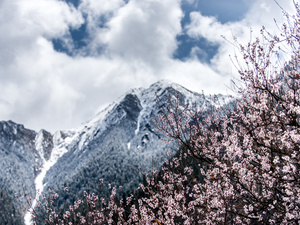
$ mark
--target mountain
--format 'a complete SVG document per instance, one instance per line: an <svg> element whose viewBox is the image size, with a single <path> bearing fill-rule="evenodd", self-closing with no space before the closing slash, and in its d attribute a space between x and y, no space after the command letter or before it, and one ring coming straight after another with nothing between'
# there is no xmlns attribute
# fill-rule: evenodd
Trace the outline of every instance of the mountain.
<svg viewBox="0 0 300 225"><path fill-rule="evenodd" d="M159 133L153 120L158 120L158 115L165 110L169 99L178 99L179 107L183 107L188 103L196 102L198 107L210 108L219 104L215 98L192 92L177 84L165 81L160 81L147 88L132 89L102 111L89 121L76 129L64 131L58 131L52 135L44 130L37 132L28 129L11 121L0 122L0 160L3 166L0 170L0 205L5 206L0 208L1 212L0 220L0 224L10 224L6 222L15 220L14 224L22 224L22 218L24 211L14 197L14 192L21 196L25 192L34 196L36 190L46 193L49 188L53 188L60 196L59 201L71 203L84 191L97 193L99 189L99 179L103 178L104 184L102 191L104 195L108 194L107 184L118 187L122 185L122 191L127 193L139 184L142 178L142 173L148 173L160 167L167 156L167 152L175 153L178 148L174 142L165 143L161 139L164 135ZM69 190L67 195L63 192L66 185ZM28 224L29 219L28 214L24 217ZM26 203L24 198L20 198L22 204ZM24 187L23 192L22 183Z"/></svg>
<svg viewBox="0 0 300 225"><path fill-rule="evenodd" d="M0 224L22 224L23 222L24 211L17 202L14 194L16 193L20 196L24 196L24 191L33 196L35 195L35 187L34 180L42 166L42 159L40 154L44 152L38 152L35 146L37 133L33 130L25 129L23 125L17 124L11 121L0 122L0 159L1 163L0 172ZM24 197L20 197L21 202L25 203Z"/></svg>

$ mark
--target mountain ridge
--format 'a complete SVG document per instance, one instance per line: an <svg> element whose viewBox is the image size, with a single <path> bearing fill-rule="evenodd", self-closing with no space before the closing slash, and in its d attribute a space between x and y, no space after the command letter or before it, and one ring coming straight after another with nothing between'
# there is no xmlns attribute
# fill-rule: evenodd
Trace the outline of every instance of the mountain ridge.
<svg viewBox="0 0 300 225"><path fill-rule="evenodd" d="M179 85L169 81L159 81L146 88L131 89L111 104L102 110L89 120L76 128L62 131L57 131L53 134L42 129L38 132L26 128L13 122L0 121L0 133L2 124L9 123L11 127L7 135L1 135L0 150L2 157L9 147L19 154L22 149L29 149L31 160L23 165L31 175L27 178L25 191L33 195L38 190L46 194L49 188L53 188L63 199L64 193L64 186L68 186L69 190L67 203L72 203L80 193L85 190L92 192L97 192L99 188L99 178L103 178L105 185L122 186L125 193L138 185L141 180L141 173L147 173L160 167L166 157L167 152L175 152L178 148L171 142L167 144L161 141L163 134L158 133L153 120L159 121L158 114L164 111L169 99L178 100L179 107L184 107L189 103L197 102L197 107L214 107L218 105L214 98L190 91ZM14 134L20 132L20 144L23 148L16 148L8 144L7 138L16 141ZM0 176L0 188L9 189L3 180L4 176L12 178L11 173L7 172ZM12 186L11 190L22 196L22 190L17 186ZM24 216L24 211L16 205L18 217ZM18 167L19 163L8 160L12 168ZM30 224L30 215L26 214L26 224ZM26 143L25 138L26 137L31 144ZM110 190L103 188L104 193ZM25 198L20 201L25 204Z"/></svg>

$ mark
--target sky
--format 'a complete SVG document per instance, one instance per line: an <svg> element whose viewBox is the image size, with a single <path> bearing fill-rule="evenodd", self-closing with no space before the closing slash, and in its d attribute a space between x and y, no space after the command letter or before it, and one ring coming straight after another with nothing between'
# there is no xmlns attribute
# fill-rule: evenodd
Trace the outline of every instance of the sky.
<svg viewBox="0 0 300 225"><path fill-rule="evenodd" d="M274 19L280 24L283 20L282 11L278 4L288 12L293 12L293 0L273 0L108 0L0 0L0 120L10 120L23 124L28 128L38 131L42 128L51 132L77 127L91 118L102 109L132 88L147 87L153 83L163 79L171 80L193 91L209 94L230 94L230 80L238 75L230 59L236 50L230 42L235 37L242 43L247 43L250 39L250 27L254 35L258 35L262 24L271 32L279 32Z"/></svg>

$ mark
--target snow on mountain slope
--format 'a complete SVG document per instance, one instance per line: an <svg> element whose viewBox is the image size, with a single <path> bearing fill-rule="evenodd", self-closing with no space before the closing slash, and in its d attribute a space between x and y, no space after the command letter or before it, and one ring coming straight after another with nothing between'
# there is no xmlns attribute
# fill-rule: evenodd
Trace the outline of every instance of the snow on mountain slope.
<svg viewBox="0 0 300 225"><path fill-rule="evenodd" d="M196 102L198 108L218 107L222 105L215 98L192 92L177 84L167 81L160 81L147 88L132 89L119 98L87 122L75 129L57 132L53 135L44 130L38 132L32 131L10 121L6 122L0 122L0 159L3 165L0 169L0 193L8 197L11 203L15 192L22 196L22 181L25 185L25 191L35 197L36 190L46 193L51 186L60 196L60 201L65 201L64 187L68 186L69 191L65 204L72 203L83 191L94 192L99 191L99 177L104 179L103 195L108 194L109 190L105 187L110 183L114 186L122 186L125 193L136 187L141 180L142 173L148 173L153 169L158 169L161 165L169 152L175 153L179 147L172 142L166 143L160 140L164 135L158 132L153 120L158 120L158 114L165 110L169 98L179 100L179 107L183 108L187 103L191 104ZM0 214L9 214L17 207L19 211L14 217L19 216L14 224L22 224L24 213L18 206L13 205L2 212L0 206ZM0 224L4 224L13 217L0 218ZM29 214L25 214L26 224L30 224ZM224 103L228 102L226 97L218 96L225 99ZM18 177L14 178L16 172Z"/></svg>
<svg viewBox="0 0 300 225"><path fill-rule="evenodd" d="M24 212L23 205L25 205L26 201L24 197L24 191L34 197L35 189L34 180L42 165L42 160L38 152L35 148L35 142L36 132L32 130L26 129L23 125L17 124L11 121L0 121L0 159L1 163L0 170L0 224L14 224L16 225L23 224L23 216ZM15 193L20 196L19 201L15 198Z"/></svg>
<svg viewBox="0 0 300 225"><path fill-rule="evenodd" d="M56 163L58 159L68 151L68 146L72 141L74 137L74 133L70 131L66 132L59 131L55 133L53 137L47 131L41 130L36 136L35 140L35 144L36 148L40 155L43 161L43 165L39 173L36 177L34 181L35 185L36 194L32 203L32 207L25 213L24 219L25 225L32 225L31 211L35 208L37 203L37 199L39 199L40 195L43 191L46 184L45 185L43 181L46 174L49 169Z"/></svg>
<svg viewBox="0 0 300 225"><path fill-rule="evenodd" d="M63 188L66 184L69 188L69 201L72 202L84 189L93 192L98 192L99 178L103 178L105 186L109 183L115 186L123 186L123 191L126 192L137 186L141 179L141 173L147 173L154 169L159 168L166 157L168 152L175 152L178 147L172 142L167 144L160 140L163 134L157 132L157 128L153 121L158 119L158 114L163 110L167 103L168 98L179 99L179 107L183 107L188 103L197 102L198 108L219 105L214 99L188 90L179 85L166 81L160 81L147 88L132 89L102 111L89 121L73 131L75 134L71 142L68 146L68 152L58 159L56 164L50 168L43 181L47 183L47 187L51 187L57 190L61 190L60 194L64 197ZM109 191L104 188L104 192Z"/></svg>

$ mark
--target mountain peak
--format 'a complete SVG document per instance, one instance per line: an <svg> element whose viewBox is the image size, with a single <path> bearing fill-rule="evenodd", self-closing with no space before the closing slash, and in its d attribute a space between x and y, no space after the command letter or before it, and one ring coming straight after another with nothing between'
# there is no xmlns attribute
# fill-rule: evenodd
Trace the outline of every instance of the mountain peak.
<svg viewBox="0 0 300 225"><path fill-rule="evenodd" d="M103 178L105 186L109 183L115 186L123 186L123 191L128 192L138 185L141 178L137 168L141 168L141 172L149 172L153 169L158 169L164 161L167 152L174 153L178 149L175 142L164 143L160 138L167 138L161 133L157 131L157 127L154 121L159 121L159 114L164 111L166 107L176 107L168 104L169 99L177 99L179 108L183 108L189 103L197 102L197 106L205 109L218 106L212 98L191 91L169 80L160 80L146 88L138 88L130 90L96 115L92 119L75 129L55 132L53 135L45 130L41 130L37 133L11 121L0 121L0 156L1 160L0 179L7 182L1 186L9 193L22 193L22 183L26 184L26 189L32 196L37 189L42 190L47 190L51 187L58 192L62 202L64 194L63 188L66 184L69 188L69 200L73 199L85 190L96 192L99 187L99 177ZM7 209L6 214L10 215L15 211ZM18 208L18 215L23 215L22 209ZM103 189L104 193L109 193L109 189ZM0 198L0 205L5 203ZM4 224L0 217L0 224ZM20 175L16 179L16 173Z"/></svg>
<svg viewBox="0 0 300 225"><path fill-rule="evenodd" d="M151 85L150 84L150 88L152 86L158 86L163 88L165 87L169 87L174 85L178 85L178 84L168 79L163 79L161 80L160 80L156 82Z"/></svg>
<svg viewBox="0 0 300 225"><path fill-rule="evenodd" d="M147 89L152 90L159 95L160 92L162 92L167 89L173 89L187 96L191 96L198 95L199 97L199 94L194 92L190 90L189 90L181 85L170 80L165 79L161 80L160 80L154 83Z"/></svg>

